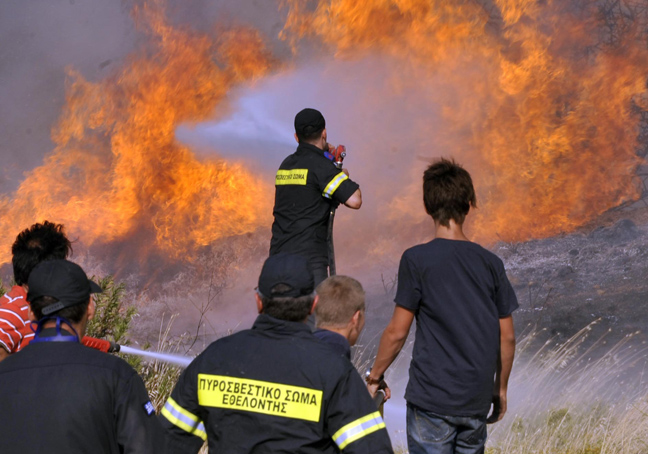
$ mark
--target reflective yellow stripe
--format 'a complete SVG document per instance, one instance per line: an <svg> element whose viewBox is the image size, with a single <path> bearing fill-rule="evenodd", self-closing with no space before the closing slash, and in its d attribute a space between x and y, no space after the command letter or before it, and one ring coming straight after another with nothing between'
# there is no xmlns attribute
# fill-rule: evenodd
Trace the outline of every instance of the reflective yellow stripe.
<svg viewBox="0 0 648 454"><path fill-rule="evenodd" d="M375 412L346 425L335 433L332 438L338 446L340 450L344 449L347 445L376 431L386 427L384 422L379 412Z"/></svg>
<svg viewBox="0 0 648 454"><path fill-rule="evenodd" d="M335 176L328 184L325 188L322 195L327 198L331 198L334 192L336 191L343 181L349 178L344 172L341 172Z"/></svg>
<svg viewBox="0 0 648 454"><path fill-rule="evenodd" d="M306 185L307 183L308 169L301 169L283 170L279 169L276 175L275 182L276 185Z"/></svg>
<svg viewBox="0 0 648 454"><path fill-rule="evenodd" d="M170 397L169 397L164 407L162 408L161 413L169 422L191 434L200 437L203 441L207 441L207 436L203 422L199 418L183 408L179 405Z"/></svg>

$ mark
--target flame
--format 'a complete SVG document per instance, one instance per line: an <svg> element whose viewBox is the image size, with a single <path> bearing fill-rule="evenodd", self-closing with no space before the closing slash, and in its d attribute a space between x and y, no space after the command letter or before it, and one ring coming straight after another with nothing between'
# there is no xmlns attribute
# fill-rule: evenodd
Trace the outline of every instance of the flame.
<svg viewBox="0 0 648 454"><path fill-rule="evenodd" d="M441 0L321 0L313 10L300 0L284 0L288 18L282 36L296 48L299 41L307 36L322 41L338 58L355 59L374 53L391 55L401 68L392 88L397 91L410 84L425 83L435 77L449 94L436 94L429 102L442 102L442 132L435 142L442 145L428 154L454 157L472 172L480 206L471 226L472 236L481 241L521 241L573 230L606 210L640 196L640 190L634 175L642 160L637 154L641 105L645 109L648 52L646 48L646 11L638 9L629 15L622 4L605 10L596 2L515 0L500 0L477 2L449 2ZM384 213L387 217L410 220L421 216L420 175L412 184L394 196ZM417 137L426 140L424 123ZM624 24L628 17L636 17L635 23Z"/></svg>
<svg viewBox="0 0 648 454"><path fill-rule="evenodd" d="M648 11L619 2L604 10L599 2L581 1L491 0L450 2L443 0L320 0L315 4L301 0L281 0L287 19L280 34L297 52L302 41L313 39L321 44L322 58L332 53L337 62L381 56L390 64L392 100L409 91L416 91L416 102L439 105L440 120L412 114L406 134L419 142L409 154L398 148L399 169L389 176L407 183L366 185L384 200L378 210L379 222L371 221L376 240L365 249L385 252L396 231L422 219L420 180L424 160L437 156L454 157L471 171L478 191L479 209L470 224L472 236L480 241L521 241L572 230L612 207L641 196L635 169L644 162L637 153L642 114L648 109L648 92L646 88ZM209 120L227 113L226 96L232 87L258 80L279 67L255 29L222 29L210 35L168 25L162 0L151 0L135 7L132 16L149 41L108 78L93 83L69 68L66 105L51 136L56 146L39 167L28 173L16 193L0 198L0 242L8 246L20 230L43 218L62 223L87 246L132 240L145 231L154 234L153 250L171 257L188 257L199 247L270 224L272 187L238 163L200 159L174 138L177 125ZM344 110L365 108L369 113L400 111L397 104L384 109L381 96L360 96ZM2 247L0 262L7 262L9 247ZM439 122L431 140L431 122Z"/></svg>
<svg viewBox="0 0 648 454"><path fill-rule="evenodd" d="M39 220L47 219L65 224L67 231L87 245L125 240L142 230L154 232L154 248L168 256L184 257L198 247L210 244L218 238L249 232L267 222L271 212L267 187L241 165L217 160L199 160L188 148L175 141L174 130L180 124L208 119L220 109L230 86L262 77L274 64L258 32L248 29L225 30L214 40L208 36L171 27L165 20L164 5L160 2L150 2L133 10L136 23L150 38L148 45L129 57L121 69L110 77L98 82L90 82L72 69L68 70L66 93L67 102L52 136L57 147L45 158L43 165L28 173L14 195L1 199L0 244L10 245L19 231ZM9 247L2 247L0 262L9 261Z"/></svg>

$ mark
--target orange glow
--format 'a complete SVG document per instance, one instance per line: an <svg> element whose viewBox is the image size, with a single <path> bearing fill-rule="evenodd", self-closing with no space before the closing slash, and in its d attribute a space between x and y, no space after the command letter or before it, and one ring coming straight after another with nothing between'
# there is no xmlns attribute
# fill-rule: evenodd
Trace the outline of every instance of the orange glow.
<svg viewBox="0 0 648 454"><path fill-rule="evenodd" d="M453 157L471 171L477 188L479 210L469 217L469 235L480 242L523 241L573 230L611 208L641 195L634 174L642 161L637 155L640 110L648 110L646 24L627 22L609 37L596 2L573 0L486 0L482 1L412 0L321 0L316 4L303 0L280 0L287 19L280 35L296 50L308 38L322 45L305 47L326 66L332 57L340 62L380 56L392 90L392 105L384 105L380 92L352 100L343 109L398 114L404 109L393 101L406 91L415 91L418 104L438 105L439 119L413 113L402 136L388 138L364 123L356 142L376 140L399 150L399 167L389 171L389 186L376 174L373 182L359 179L367 199L381 199L375 213L353 216L374 216L362 238L372 238L372 244L357 245L364 250L387 254L386 242L399 249L395 236L409 242L414 237L403 232L424 218L419 183L426 158ZM52 137L56 146L41 166L28 173L16 193L0 198L0 264L9 261L9 247L20 230L45 219L65 224L67 231L87 245L133 240L139 232L154 233L152 251L176 258L188 258L199 248L224 238L270 227L273 188L261 182L272 180L272 175L254 175L240 164L214 159L200 159L175 139L176 126L208 120L227 114L225 98L232 87L258 80L279 67L254 29L220 29L216 37L168 25L162 0L153 0L133 9L135 23L149 37L147 44L126 59L121 68L102 81L89 81L72 69L68 69L67 101ZM381 143L356 154L380 163ZM417 141L413 151L395 147L406 139ZM348 237L358 238L356 223ZM343 85L345 79L336 73L333 77Z"/></svg>
<svg viewBox="0 0 648 454"><path fill-rule="evenodd" d="M88 81L73 70L68 70L67 103L52 136L56 146L41 166L30 172L12 197L1 199L0 244L0 262L10 261L9 247L18 232L35 222L46 219L64 224L72 239L80 239L86 245L129 239L138 230L154 231L155 243L152 248L172 257L186 258L193 250L223 237L249 232L268 222L271 214L269 191L256 177L240 165L217 160L199 160L188 148L175 141L175 128L181 123L200 121L211 118L232 85L262 77L273 64L258 34L254 30L236 29L222 33L216 44L208 36L173 28L166 23L162 3L156 2L134 10L135 23L151 37L147 47L129 57L121 69L110 77L96 83Z"/></svg>
<svg viewBox="0 0 648 454"><path fill-rule="evenodd" d="M477 189L479 210L471 219L471 236L479 241L518 241L547 236L574 229L606 210L641 195L633 176L641 160L636 154L639 117L634 105L645 103L648 66L645 29L620 28L614 45L607 45L596 2L580 2L580 10L569 1L497 0L490 2L451 2L440 0L323 0L312 10L301 0L284 0L289 15L282 36L294 45L305 36L321 40L340 58L352 59L373 53L388 54L402 66L393 86L396 92L405 78L412 87L419 81L441 80L449 95L438 94L433 102L442 99L442 136L434 139L444 146L428 151L430 158L437 156L454 157L472 172ZM413 185L396 195L385 212L394 219L421 218L419 165ZM420 72L416 80L407 68ZM425 141L424 124L418 137Z"/></svg>

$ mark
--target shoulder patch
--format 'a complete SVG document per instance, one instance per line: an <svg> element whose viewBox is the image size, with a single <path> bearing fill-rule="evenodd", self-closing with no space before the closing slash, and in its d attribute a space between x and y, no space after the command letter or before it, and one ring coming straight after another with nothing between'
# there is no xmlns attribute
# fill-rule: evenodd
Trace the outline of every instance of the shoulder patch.
<svg viewBox="0 0 648 454"><path fill-rule="evenodd" d="M144 409L149 416L155 413L155 409L153 405L149 400L145 405L144 403Z"/></svg>

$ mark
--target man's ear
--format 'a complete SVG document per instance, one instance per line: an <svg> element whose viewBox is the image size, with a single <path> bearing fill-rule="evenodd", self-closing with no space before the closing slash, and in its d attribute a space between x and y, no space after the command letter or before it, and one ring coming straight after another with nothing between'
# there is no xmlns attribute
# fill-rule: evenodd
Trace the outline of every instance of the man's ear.
<svg viewBox="0 0 648 454"><path fill-rule="evenodd" d="M87 319L88 321L93 319L95 315L96 311L96 305L93 299L92 295L91 295L88 303L87 312Z"/></svg>
<svg viewBox="0 0 648 454"><path fill-rule="evenodd" d="M319 301L319 295L315 295L311 309L309 313L309 315L313 314L317 305Z"/></svg>
<svg viewBox="0 0 648 454"><path fill-rule="evenodd" d="M28 307L28 318L31 322L35 322L37 321L35 316L31 308L31 304L29 304Z"/></svg>
<svg viewBox="0 0 648 454"><path fill-rule="evenodd" d="M263 311L263 303L261 298L258 293L255 293L255 296L257 307L258 312L260 315Z"/></svg>
<svg viewBox="0 0 648 454"><path fill-rule="evenodd" d="M294 137L295 139L298 144L299 144L299 139L296 133L295 132Z"/></svg>
<svg viewBox="0 0 648 454"><path fill-rule="evenodd" d="M351 319L351 325L354 327L358 326L358 325L360 321L361 313L360 309L353 314L353 315Z"/></svg>

